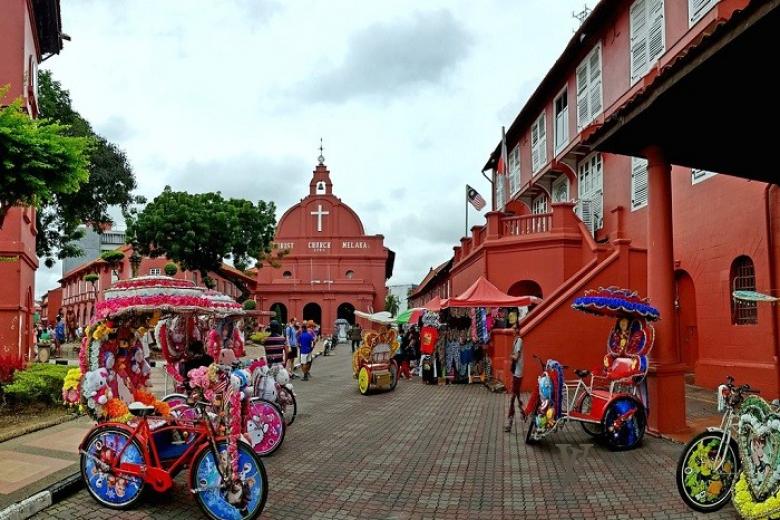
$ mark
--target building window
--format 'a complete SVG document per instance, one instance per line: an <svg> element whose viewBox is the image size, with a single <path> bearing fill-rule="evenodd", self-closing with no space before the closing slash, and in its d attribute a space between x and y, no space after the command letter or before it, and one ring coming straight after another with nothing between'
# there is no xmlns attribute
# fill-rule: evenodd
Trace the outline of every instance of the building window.
<svg viewBox="0 0 780 520"><path fill-rule="evenodd" d="M292 277L292 273L289 271L284 271L283 274L283 278L287 279L291 279Z"/></svg>
<svg viewBox="0 0 780 520"><path fill-rule="evenodd" d="M603 226L603 162L601 154L597 153L588 157L580 163L578 170L578 188L579 200L577 208L577 213L588 228L595 234L595 231Z"/></svg>
<svg viewBox="0 0 780 520"><path fill-rule="evenodd" d="M704 170L696 169L691 169L691 184L696 184L717 175L717 173Z"/></svg>
<svg viewBox="0 0 780 520"><path fill-rule="evenodd" d="M631 162L632 171L631 178L631 205L632 211L646 206L648 202L648 160L641 158L632 157Z"/></svg>
<svg viewBox="0 0 780 520"><path fill-rule="evenodd" d="M568 131L569 124L568 119L568 110L567 89L565 89L558 98L556 98L554 103L555 117L555 148L556 154L562 150L569 142Z"/></svg>
<svg viewBox="0 0 780 520"><path fill-rule="evenodd" d="M503 210L505 203L505 183L506 181L505 176L494 172L495 186L495 194L496 210Z"/></svg>
<svg viewBox="0 0 780 520"><path fill-rule="evenodd" d="M517 144L508 157L508 170L510 195L516 194L519 190L521 186L520 148L520 144Z"/></svg>
<svg viewBox="0 0 780 520"><path fill-rule="evenodd" d="M347 270L345 274L347 279L352 279L354 276L354 271L350 270Z"/></svg>
<svg viewBox="0 0 780 520"><path fill-rule="evenodd" d="M719 0L688 0L689 10L689 26L693 26L700 19L713 7L717 4Z"/></svg>
<svg viewBox="0 0 780 520"><path fill-rule="evenodd" d="M747 256L740 256L732 262L730 277L732 291L756 291L755 271L753 261ZM732 297L732 323L738 325L752 325L758 323L757 302L738 300Z"/></svg>
<svg viewBox="0 0 780 520"><path fill-rule="evenodd" d="M161 268L150 268L149 271L149 275L156 276L162 275L161 274Z"/></svg>
<svg viewBox="0 0 780 520"><path fill-rule="evenodd" d="M532 214L542 214L548 212L548 208L547 199L545 194L541 194L533 199L532 204Z"/></svg>
<svg viewBox="0 0 780 520"><path fill-rule="evenodd" d="M534 174L547 162L546 151L546 129L545 110L531 127L532 154L532 170Z"/></svg>
<svg viewBox="0 0 780 520"><path fill-rule="evenodd" d="M569 200L568 189L568 179L565 175L561 175L552 183L552 192L553 202L565 202Z"/></svg>
<svg viewBox="0 0 780 520"><path fill-rule="evenodd" d="M630 9L630 42L631 84L635 83L647 73L650 68L665 51L664 0L635 0Z"/></svg>
<svg viewBox="0 0 780 520"><path fill-rule="evenodd" d="M576 72L577 88L577 120L578 128L584 128L597 116L601 113L603 107L602 98L601 53L601 46L599 43L580 64L577 68Z"/></svg>

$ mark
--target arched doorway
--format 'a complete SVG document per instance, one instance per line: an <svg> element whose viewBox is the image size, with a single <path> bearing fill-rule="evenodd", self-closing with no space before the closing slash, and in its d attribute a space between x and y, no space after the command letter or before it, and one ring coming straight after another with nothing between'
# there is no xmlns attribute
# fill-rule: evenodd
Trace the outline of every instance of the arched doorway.
<svg viewBox="0 0 780 520"><path fill-rule="evenodd" d="M542 289L537 282L530 280L525 280L514 283L507 292L510 296L534 296L542 299Z"/></svg>
<svg viewBox="0 0 780 520"><path fill-rule="evenodd" d="M697 312L695 290L692 278L686 271L678 270L675 274L675 311L677 315L677 330L681 361L688 367L688 372L694 373L699 356L698 345Z"/></svg>
<svg viewBox="0 0 780 520"><path fill-rule="evenodd" d="M318 324L322 325L322 313L320 305L314 302L310 302L305 305L303 309L303 320L307 321L311 320Z"/></svg>
<svg viewBox="0 0 780 520"><path fill-rule="evenodd" d="M280 324L287 323L288 319L287 309L285 305L278 302L271 305L270 310L276 313L275 318Z"/></svg>
<svg viewBox="0 0 780 520"><path fill-rule="evenodd" d="M337 311L337 318L347 320L351 325L355 325L355 319L354 312L355 308L352 304L348 302L344 302L338 306Z"/></svg>

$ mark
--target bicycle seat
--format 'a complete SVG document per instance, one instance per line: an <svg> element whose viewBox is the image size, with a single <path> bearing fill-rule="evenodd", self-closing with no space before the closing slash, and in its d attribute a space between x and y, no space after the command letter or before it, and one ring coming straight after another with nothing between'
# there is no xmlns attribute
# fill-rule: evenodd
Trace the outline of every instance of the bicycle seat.
<svg viewBox="0 0 780 520"><path fill-rule="evenodd" d="M591 375L591 371L586 369L575 369L575 373L579 378L583 378L583 379L588 377Z"/></svg>
<svg viewBox="0 0 780 520"><path fill-rule="evenodd" d="M139 417L143 417L152 415L155 411L154 406L145 405L144 403L134 402L127 406L129 411L133 416Z"/></svg>

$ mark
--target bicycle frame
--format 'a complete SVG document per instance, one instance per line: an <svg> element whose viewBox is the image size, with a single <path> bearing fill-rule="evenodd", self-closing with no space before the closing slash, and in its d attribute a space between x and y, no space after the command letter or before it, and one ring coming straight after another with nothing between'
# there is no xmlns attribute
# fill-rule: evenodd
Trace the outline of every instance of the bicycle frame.
<svg viewBox="0 0 780 520"><path fill-rule="evenodd" d="M722 434L722 439L719 445L716 457L717 465L712 469L719 471L725 461L727 450L730 445L735 427L735 417L734 408L731 406L727 406L722 418L720 427L708 427L707 430L709 432Z"/></svg>
<svg viewBox="0 0 780 520"><path fill-rule="evenodd" d="M173 480L178 473L188 465L201 450L211 448L214 454L218 453L216 445L218 438L210 420L204 417L196 422L184 422L168 425L153 429L149 426L149 419L143 415L135 427L120 423L108 423L104 424L126 431L130 436L128 441L115 457L115 461L120 461L126 449L132 444L133 440L137 440L140 446L144 460L144 464L121 463L108 465L102 461L98 461L106 470L118 475L125 475L139 478L152 486L155 491L164 492L170 489L173 485ZM197 436L193 440L187 442L188 446L183 453L172 459L161 459L157 447L154 435L168 431L189 433ZM85 451L85 447L92 434L91 430L82 442L79 451L82 455L91 456ZM221 475L222 470L217 464L217 468Z"/></svg>

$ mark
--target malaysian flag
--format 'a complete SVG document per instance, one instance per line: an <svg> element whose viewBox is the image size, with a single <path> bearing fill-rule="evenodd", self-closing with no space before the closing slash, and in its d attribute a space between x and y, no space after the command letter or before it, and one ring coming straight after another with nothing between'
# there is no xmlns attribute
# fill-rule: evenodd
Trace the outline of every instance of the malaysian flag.
<svg viewBox="0 0 780 520"><path fill-rule="evenodd" d="M472 204L475 209L479 211L485 207L486 203L484 199L475 189L468 185L467 184L466 189L467 197L468 201Z"/></svg>

